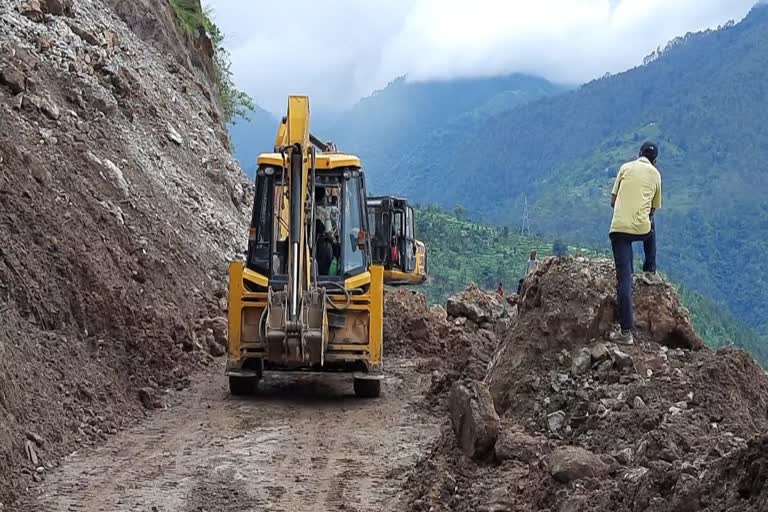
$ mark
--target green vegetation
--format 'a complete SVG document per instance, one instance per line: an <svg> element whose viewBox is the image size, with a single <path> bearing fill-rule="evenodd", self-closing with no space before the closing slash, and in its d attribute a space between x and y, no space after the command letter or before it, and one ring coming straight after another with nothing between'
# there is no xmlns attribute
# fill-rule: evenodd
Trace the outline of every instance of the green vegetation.
<svg viewBox="0 0 768 512"><path fill-rule="evenodd" d="M768 347L765 339L758 336L754 331L738 321L722 306L699 294L693 292L684 286L679 286L678 290L682 301L690 311L692 321L697 331L705 340L710 347L717 348L733 345L749 350L758 361L764 366L768 366Z"/></svg>
<svg viewBox="0 0 768 512"><path fill-rule="evenodd" d="M213 21L210 10L203 10L199 0L170 0L180 28L187 34L196 35L202 31L207 35L211 42L213 49L214 77L218 93L224 112L226 123L234 123L237 118L248 119L248 115L255 107L253 100L247 93L237 89L234 83L229 53L224 46L224 35Z"/></svg>
<svg viewBox="0 0 768 512"><path fill-rule="evenodd" d="M450 213L435 207L423 207L418 209L416 217L416 236L428 245L429 282L423 288L429 300L434 303L442 303L450 295L460 291L471 281L487 289L496 289L501 282L506 293L516 292L519 279L525 275L530 251L536 249L539 259L552 255L555 247L573 255L596 256L598 252L587 249L568 247L562 242L555 244L536 237L519 235L518 230L506 227L501 228L478 224L463 219L460 209Z"/></svg>
<svg viewBox="0 0 768 512"><path fill-rule="evenodd" d="M426 294L431 303L444 303L448 296L460 291L471 281L493 291L502 282L506 293L515 293L519 279L524 275L530 250L536 249L540 259L552 255L554 250L590 257L610 257L606 251L586 248L569 247L563 241L549 242L534 236L521 236L515 229L503 227L492 227L460 219L461 212L450 213L434 207L418 208L416 219L416 236L427 244L430 278L426 285L420 287ZM718 348L732 344L751 351L755 358L764 365L768 365L768 352L764 339L760 339L755 332L738 321L723 307L684 286L678 286L681 299L689 310L695 327L710 347Z"/></svg>

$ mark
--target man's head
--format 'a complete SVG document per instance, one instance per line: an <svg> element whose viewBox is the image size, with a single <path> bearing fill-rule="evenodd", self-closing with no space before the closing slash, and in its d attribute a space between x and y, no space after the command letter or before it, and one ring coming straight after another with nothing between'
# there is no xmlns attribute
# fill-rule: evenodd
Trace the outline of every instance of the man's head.
<svg viewBox="0 0 768 512"><path fill-rule="evenodd" d="M532 250L530 254L530 260L535 260L537 256L537 252L536 250Z"/></svg>
<svg viewBox="0 0 768 512"><path fill-rule="evenodd" d="M640 157L644 157L648 159L652 164L655 164L658 157L658 145L652 142L645 142L642 146L640 150Z"/></svg>

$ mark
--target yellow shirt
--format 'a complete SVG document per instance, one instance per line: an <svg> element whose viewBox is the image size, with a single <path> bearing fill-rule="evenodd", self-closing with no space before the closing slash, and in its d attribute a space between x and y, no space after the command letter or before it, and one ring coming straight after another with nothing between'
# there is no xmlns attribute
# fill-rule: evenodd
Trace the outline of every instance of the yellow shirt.
<svg viewBox="0 0 768 512"><path fill-rule="evenodd" d="M650 211L661 207L661 177L659 172L646 157L642 157L637 160L624 164L619 171L613 187L612 194L617 196L611 225L610 232L644 235L650 232L651 228Z"/></svg>

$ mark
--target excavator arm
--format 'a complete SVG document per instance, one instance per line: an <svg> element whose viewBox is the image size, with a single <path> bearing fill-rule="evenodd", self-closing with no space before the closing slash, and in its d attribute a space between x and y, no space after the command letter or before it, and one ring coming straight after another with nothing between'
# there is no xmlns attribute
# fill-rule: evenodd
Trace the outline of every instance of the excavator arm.
<svg viewBox="0 0 768 512"><path fill-rule="evenodd" d="M312 267L311 238L313 199L312 167L314 160L314 149L311 144L309 99L305 96L289 96L287 116L278 128L275 150L283 156L283 183L287 190L288 214L288 235L287 286L282 290L269 290L266 327L268 353L273 360L282 360L286 365L295 364L322 363L327 341L327 315L324 290L311 286Z"/></svg>

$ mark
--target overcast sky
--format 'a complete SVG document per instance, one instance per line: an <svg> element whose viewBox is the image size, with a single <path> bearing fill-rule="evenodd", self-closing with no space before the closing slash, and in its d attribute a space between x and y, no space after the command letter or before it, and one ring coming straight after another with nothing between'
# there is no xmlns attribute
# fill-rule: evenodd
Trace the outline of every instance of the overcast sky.
<svg viewBox="0 0 768 512"><path fill-rule="evenodd" d="M329 111L344 108L404 73L412 80L461 77L522 72L536 74L558 82L581 83L606 74L623 71L640 63L644 56L676 36L743 19L756 0L345 0L268 2L264 0L203 0L225 33L237 84L268 110L282 114L288 94L310 94L313 107Z"/></svg>

